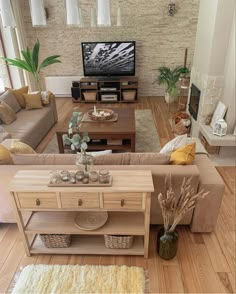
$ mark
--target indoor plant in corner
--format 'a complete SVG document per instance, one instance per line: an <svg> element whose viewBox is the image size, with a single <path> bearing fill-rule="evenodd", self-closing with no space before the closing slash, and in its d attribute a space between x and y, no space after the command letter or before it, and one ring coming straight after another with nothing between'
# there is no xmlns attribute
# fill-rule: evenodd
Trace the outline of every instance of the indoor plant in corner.
<svg viewBox="0 0 236 294"><path fill-rule="evenodd" d="M58 59L61 55L53 55L46 58L39 64L39 56L40 44L38 39L34 46L32 52L27 46L27 50L22 50L21 52L23 59L17 59L19 58L12 59L10 58L0 57L1 58L6 61L8 65L15 66L24 70L32 74L34 80L36 84L38 89L37 90L41 91L42 89L40 83L40 73L42 69L50 65L57 63L61 63L62 62Z"/></svg>
<svg viewBox="0 0 236 294"><path fill-rule="evenodd" d="M75 152L79 150L81 152L77 152L78 156L76 160L76 165L77 165L82 168L84 173L88 175L91 166L93 162L93 158L92 156L87 154L86 151L88 147L87 143L91 140L90 139L87 132L85 132L81 134L79 133L80 125L83 115L84 114L78 111L78 107L75 107L72 116L69 122L68 129L68 134L64 134L63 137L63 142L65 145L70 146L71 150Z"/></svg>
<svg viewBox="0 0 236 294"><path fill-rule="evenodd" d="M175 101L177 96L179 95L179 91L178 82L182 73L186 75L190 73L189 69L187 67L179 66L175 67L173 70L166 66L162 66L157 69L159 73L159 75L156 81L159 85L163 84L166 86L165 93L165 99L167 103L171 103Z"/></svg>
<svg viewBox="0 0 236 294"><path fill-rule="evenodd" d="M199 201L210 193L203 190L196 194L192 186L191 185L192 177L188 178L187 181L184 177L182 184L179 197L175 197L175 194L172 188L171 180L171 176L169 174L165 179L165 190L163 194L161 192L158 196L158 200L160 205L164 223L164 227L159 230L157 238L157 251L160 257L164 259L172 259L176 255L178 246L178 234L176 230L176 227L185 215L195 207Z"/></svg>

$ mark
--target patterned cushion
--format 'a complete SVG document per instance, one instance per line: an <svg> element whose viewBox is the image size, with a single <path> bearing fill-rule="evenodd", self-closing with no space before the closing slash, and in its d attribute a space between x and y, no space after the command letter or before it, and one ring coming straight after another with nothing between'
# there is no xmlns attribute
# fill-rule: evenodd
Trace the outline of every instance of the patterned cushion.
<svg viewBox="0 0 236 294"><path fill-rule="evenodd" d="M2 101L0 101L0 120L2 120L4 124L8 125L12 123L15 119L16 121L16 115L14 110L4 102Z"/></svg>
<svg viewBox="0 0 236 294"><path fill-rule="evenodd" d="M0 96L0 101L6 102L5 103L9 105L15 112L19 112L21 109L21 107L16 98L11 91L12 90L7 90L5 93Z"/></svg>

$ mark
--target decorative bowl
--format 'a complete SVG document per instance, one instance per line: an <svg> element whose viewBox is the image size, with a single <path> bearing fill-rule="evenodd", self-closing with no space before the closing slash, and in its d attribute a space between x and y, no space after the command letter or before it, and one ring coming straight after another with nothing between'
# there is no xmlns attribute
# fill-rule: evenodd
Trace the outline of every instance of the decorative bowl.
<svg viewBox="0 0 236 294"><path fill-rule="evenodd" d="M96 108L96 112L95 114L93 109L92 109L88 111L88 115L90 119L98 121L102 121L111 119L113 117L114 113L114 111L110 109L108 109L98 108L97 110Z"/></svg>

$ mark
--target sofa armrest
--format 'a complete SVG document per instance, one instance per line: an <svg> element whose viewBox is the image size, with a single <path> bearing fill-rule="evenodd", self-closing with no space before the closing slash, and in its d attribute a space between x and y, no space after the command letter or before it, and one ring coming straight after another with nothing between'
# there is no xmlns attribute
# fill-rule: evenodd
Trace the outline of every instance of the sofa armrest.
<svg viewBox="0 0 236 294"><path fill-rule="evenodd" d="M54 121L56 122L58 121L58 117L56 105L56 98L54 94L51 94L50 97L50 102L48 106L52 108L53 115L54 117Z"/></svg>
<svg viewBox="0 0 236 294"><path fill-rule="evenodd" d="M192 232L211 232L214 230L218 217L220 208L224 193L225 185L222 179L214 166L210 165L200 165L198 167L200 174L200 178L199 191L203 189L210 192L203 200L198 203L194 210L192 220L190 227Z"/></svg>

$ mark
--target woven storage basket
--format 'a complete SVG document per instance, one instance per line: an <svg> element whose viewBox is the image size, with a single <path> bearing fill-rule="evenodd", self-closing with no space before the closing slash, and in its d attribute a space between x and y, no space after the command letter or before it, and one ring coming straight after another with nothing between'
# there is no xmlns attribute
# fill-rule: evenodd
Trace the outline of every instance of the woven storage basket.
<svg viewBox="0 0 236 294"><path fill-rule="evenodd" d="M105 245L107 248L114 249L127 249L132 247L133 243L133 236L122 236L108 235L104 235Z"/></svg>
<svg viewBox="0 0 236 294"><path fill-rule="evenodd" d="M85 101L96 101L96 92L95 91L91 92L93 91L89 92L83 92L83 94Z"/></svg>
<svg viewBox="0 0 236 294"><path fill-rule="evenodd" d="M71 235L65 234L40 234L40 237L44 245L48 248L65 248L70 246L71 240Z"/></svg>
<svg viewBox="0 0 236 294"><path fill-rule="evenodd" d="M137 91L124 91L122 92L123 98L123 100L127 101L131 101L135 100L136 92Z"/></svg>

